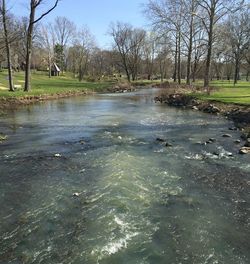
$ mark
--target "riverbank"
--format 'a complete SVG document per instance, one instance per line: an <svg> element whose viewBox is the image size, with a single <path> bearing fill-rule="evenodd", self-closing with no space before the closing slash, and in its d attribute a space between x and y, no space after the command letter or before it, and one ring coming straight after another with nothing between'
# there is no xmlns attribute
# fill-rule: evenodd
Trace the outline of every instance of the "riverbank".
<svg viewBox="0 0 250 264"><path fill-rule="evenodd" d="M242 138L245 142L243 146L240 148L239 152L243 154L250 153L250 105L245 105L229 103L218 102L213 100L202 100L199 95L197 96L192 92L188 91L182 87L176 90L168 90L164 89L154 98L155 102L165 103L169 105L169 106L180 107L184 109L191 109L195 111L201 111L205 113L213 114L218 115L222 115L234 122L235 127L230 127L229 130L241 130L243 133Z"/></svg>
<svg viewBox="0 0 250 264"><path fill-rule="evenodd" d="M99 92L104 93L106 92L111 93L120 93L131 92L136 90L136 87L132 85L128 85L127 83L118 83L116 84L103 85L103 87L98 87L91 89L86 89L66 90L68 91L63 90L60 92L56 91L58 92L48 94L44 93L38 94L34 94L24 93L24 95L21 95L15 96L15 94L7 96L0 96L0 110L2 111L7 110L11 110L16 109L20 106L24 105L28 105L44 101L70 97L75 96L89 95L94 94Z"/></svg>
<svg viewBox="0 0 250 264"><path fill-rule="evenodd" d="M94 80L86 79L81 82L69 73L64 73L63 75L49 78L45 72L33 71L31 77L31 91L27 92L23 92L24 82L24 72L14 72L13 82L16 89L15 92L9 92L8 89L7 71L0 71L0 109L1 111L18 108L20 106L36 103L41 101L64 98L68 97L98 93L119 93L135 91L136 87L141 86L152 85L153 82L149 81L145 81L128 83L127 80L104 77L103 78Z"/></svg>
<svg viewBox="0 0 250 264"><path fill-rule="evenodd" d="M16 109L20 106L25 105L27 105L48 100L58 99L63 98L65 98L73 96L86 95L91 93L88 91L67 91L69 92L50 94L32 95L28 95L17 97L0 97L0 108L2 111L7 110L12 110Z"/></svg>
<svg viewBox="0 0 250 264"><path fill-rule="evenodd" d="M220 114L225 116L234 121L238 128L242 128L250 126L250 106L230 103L230 104L219 102L208 100L204 101L204 100L199 99L194 95L187 94L183 93L172 93L170 94L161 94L154 98L156 102L167 103L168 105L190 109L197 110L207 113L214 114Z"/></svg>

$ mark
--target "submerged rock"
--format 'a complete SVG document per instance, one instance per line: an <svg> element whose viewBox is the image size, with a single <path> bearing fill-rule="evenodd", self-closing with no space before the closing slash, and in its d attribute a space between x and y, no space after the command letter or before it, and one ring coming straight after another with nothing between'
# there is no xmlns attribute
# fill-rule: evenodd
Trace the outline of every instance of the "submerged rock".
<svg viewBox="0 0 250 264"><path fill-rule="evenodd" d="M167 141L161 138L156 138L156 141L161 142L165 142Z"/></svg>
<svg viewBox="0 0 250 264"><path fill-rule="evenodd" d="M205 142L207 143L205 144L211 144L217 141L216 140L215 138L211 138Z"/></svg>
<svg viewBox="0 0 250 264"><path fill-rule="evenodd" d="M221 110L217 107L211 104L206 104L208 105L203 105L201 108L202 111L206 113L216 114L220 112Z"/></svg>
<svg viewBox="0 0 250 264"><path fill-rule="evenodd" d="M247 139L244 145L246 147L250 147L250 138L247 138Z"/></svg>
<svg viewBox="0 0 250 264"><path fill-rule="evenodd" d="M6 140L7 140L8 136L6 135L0 134L0 143L1 143Z"/></svg>
<svg viewBox="0 0 250 264"><path fill-rule="evenodd" d="M250 154L250 147L243 147L239 150L239 154Z"/></svg>
<svg viewBox="0 0 250 264"><path fill-rule="evenodd" d="M199 110L197 106L193 106L192 109L198 111Z"/></svg>
<svg viewBox="0 0 250 264"><path fill-rule="evenodd" d="M167 147L171 147L174 146L170 143L166 142L165 146Z"/></svg>
<svg viewBox="0 0 250 264"><path fill-rule="evenodd" d="M233 141L236 143L234 144L240 144L241 142L242 141L238 139L238 140Z"/></svg>
<svg viewBox="0 0 250 264"><path fill-rule="evenodd" d="M222 137L229 138L231 138L233 136L229 134L223 134Z"/></svg>

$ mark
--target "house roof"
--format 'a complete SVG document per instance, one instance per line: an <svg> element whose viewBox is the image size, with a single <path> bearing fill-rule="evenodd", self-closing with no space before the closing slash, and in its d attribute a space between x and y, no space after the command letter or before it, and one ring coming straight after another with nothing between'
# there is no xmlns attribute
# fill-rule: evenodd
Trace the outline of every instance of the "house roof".
<svg viewBox="0 0 250 264"><path fill-rule="evenodd" d="M53 63L53 65L56 71L59 72L60 72L60 69L56 63Z"/></svg>

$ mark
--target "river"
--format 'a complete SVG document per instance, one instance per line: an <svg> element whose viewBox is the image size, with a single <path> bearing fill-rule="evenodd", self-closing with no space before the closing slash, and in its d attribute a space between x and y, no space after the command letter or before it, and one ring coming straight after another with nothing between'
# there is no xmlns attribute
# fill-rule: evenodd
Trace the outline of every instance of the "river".
<svg viewBox="0 0 250 264"><path fill-rule="evenodd" d="M27 106L1 117L0 131L9 135L9 139L0 145L0 264L38 263L93 264L97 263L114 264L211 264L250 264L250 225L249 216L250 156L238 154L239 145L234 143L241 135L239 131L228 131L233 124L222 117L189 110L183 110L153 103L153 97L156 90L149 89L127 94L110 94L70 98ZM156 138L164 139L173 146L167 146ZM204 144L210 137L216 140L210 144ZM230 133L232 137L221 137L226 133Z"/></svg>

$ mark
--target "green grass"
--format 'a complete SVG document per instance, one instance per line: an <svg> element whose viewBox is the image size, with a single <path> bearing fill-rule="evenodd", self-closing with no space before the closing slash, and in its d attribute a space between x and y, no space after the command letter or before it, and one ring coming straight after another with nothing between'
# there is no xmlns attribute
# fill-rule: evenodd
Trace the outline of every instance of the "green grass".
<svg viewBox="0 0 250 264"><path fill-rule="evenodd" d="M23 92L24 82L24 73L20 72L14 73L14 84L23 86L19 88L14 92L10 92L7 90L2 89L4 88L8 88L7 72L3 70L0 74L0 97L20 97L28 95L31 96L33 95L54 94L60 93L61 94L74 91L78 92L85 91L101 91L111 86L113 82L80 82L69 74L65 74L64 76L61 76L49 78L46 73L40 72L35 72L31 74L31 89L28 93Z"/></svg>
<svg viewBox="0 0 250 264"><path fill-rule="evenodd" d="M210 95L205 94L199 95L199 99L200 98L204 100L213 100L225 103L233 103L237 104L250 105L250 82L243 81L239 81L239 83L234 86L233 82L227 81L212 81L210 84L211 86L217 88L212 91Z"/></svg>
<svg viewBox="0 0 250 264"><path fill-rule="evenodd" d="M0 97L10 97L35 96L47 94L63 94L68 92L95 91L102 91L109 87L111 87L113 83L108 81L92 82L80 82L70 74L66 74L63 76L49 78L46 73L42 72L33 72L31 76L31 91L27 93L23 92L24 80L24 73L22 72L14 73L14 84L23 86L14 92L10 92L7 90L3 90L3 87L8 88L7 71L2 71L0 74ZM212 91L210 95L205 94L198 94L197 96L203 100L212 100L219 101L225 103L234 103L239 104L250 105L250 82L240 81L235 87L232 81L212 81L210 84L211 86L217 88ZM142 80L144 81L134 82L135 85L145 85L152 84L152 81ZM197 84L201 84L198 80Z"/></svg>

